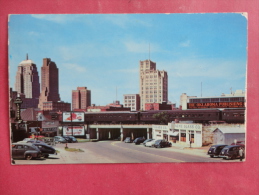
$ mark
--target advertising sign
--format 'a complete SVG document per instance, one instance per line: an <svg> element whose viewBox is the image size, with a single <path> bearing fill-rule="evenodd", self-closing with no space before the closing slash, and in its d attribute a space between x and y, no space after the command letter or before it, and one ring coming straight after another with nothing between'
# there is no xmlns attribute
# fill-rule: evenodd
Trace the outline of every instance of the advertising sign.
<svg viewBox="0 0 259 195"><path fill-rule="evenodd" d="M84 112L63 112L63 122L84 122Z"/></svg>
<svg viewBox="0 0 259 195"><path fill-rule="evenodd" d="M63 135L70 135L79 136L83 136L85 135L84 126L63 126Z"/></svg>
<svg viewBox="0 0 259 195"><path fill-rule="evenodd" d="M244 108L245 106L245 102L211 102L209 103L187 103L187 108L190 109L195 109L212 108Z"/></svg>
<svg viewBox="0 0 259 195"><path fill-rule="evenodd" d="M202 124L196 124L198 123L192 124L188 124L180 123L176 123L174 128L177 129L192 130L202 130Z"/></svg>

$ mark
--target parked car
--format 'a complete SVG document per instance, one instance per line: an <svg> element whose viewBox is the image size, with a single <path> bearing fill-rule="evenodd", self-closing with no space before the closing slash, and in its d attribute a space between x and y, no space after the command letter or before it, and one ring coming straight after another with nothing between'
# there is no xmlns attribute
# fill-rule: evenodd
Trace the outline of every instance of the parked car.
<svg viewBox="0 0 259 195"><path fill-rule="evenodd" d="M35 143L46 144L44 141L36 140L33 139L26 142L27 143Z"/></svg>
<svg viewBox="0 0 259 195"><path fill-rule="evenodd" d="M40 158L42 155L42 153L39 148L38 148L34 145L30 143L13 143L12 146L12 158L24 158L28 160L31 160L33 158Z"/></svg>
<svg viewBox="0 0 259 195"><path fill-rule="evenodd" d="M148 139L144 141L143 144L145 147L146 145L146 143L151 141L155 139Z"/></svg>
<svg viewBox="0 0 259 195"><path fill-rule="evenodd" d="M48 145L39 143L35 143L32 145L34 145L39 148L41 152L43 157L46 158L50 157L49 156L49 154L52 154L57 155L57 153L55 149L55 148L52 147Z"/></svg>
<svg viewBox="0 0 259 195"><path fill-rule="evenodd" d="M145 140L145 138L143 137L140 137L136 138L133 142L136 144L134 145L139 145L139 144L144 142Z"/></svg>
<svg viewBox="0 0 259 195"><path fill-rule="evenodd" d="M236 145L232 145L228 146L225 146L221 151L219 155L221 157L224 159L231 159L240 158L239 152L239 148L242 146Z"/></svg>
<svg viewBox="0 0 259 195"><path fill-rule="evenodd" d="M63 137L59 136L55 136L54 139L55 143L67 143L67 140Z"/></svg>
<svg viewBox="0 0 259 195"><path fill-rule="evenodd" d="M233 145L238 145L242 147L245 147L245 141L238 141L235 143L230 144Z"/></svg>
<svg viewBox="0 0 259 195"><path fill-rule="evenodd" d="M68 143L72 143L73 142L72 138L71 138L67 136L62 136L67 142Z"/></svg>
<svg viewBox="0 0 259 195"><path fill-rule="evenodd" d="M170 147L173 145L171 143L165 140L161 139L162 140L156 140L155 144L154 142L154 147L157 148Z"/></svg>
<svg viewBox="0 0 259 195"><path fill-rule="evenodd" d="M126 137L124 141L126 143L132 143L132 141L130 137Z"/></svg>
<svg viewBox="0 0 259 195"><path fill-rule="evenodd" d="M153 147L155 143L157 140L153 140L148 142L147 143L146 141L145 146L149 147Z"/></svg>
<svg viewBox="0 0 259 195"><path fill-rule="evenodd" d="M220 144L218 145L212 145L209 149L207 153L212 158L215 156L219 156L220 153L222 149L226 146L228 145Z"/></svg>
<svg viewBox="0 0 259 195"><path fill-rule="evenodd" d="M72 142L75 142L73 143L78 142L76 138L72 136L68 136L71 140L72 138Z"/></svg>

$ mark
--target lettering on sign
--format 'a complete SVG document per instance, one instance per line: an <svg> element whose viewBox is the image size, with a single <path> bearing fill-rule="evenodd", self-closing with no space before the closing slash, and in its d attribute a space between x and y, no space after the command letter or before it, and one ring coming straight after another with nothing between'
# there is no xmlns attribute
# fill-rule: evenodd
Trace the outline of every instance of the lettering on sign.
<svg viewBox="0 0 259 195"><path fill-rule="evenodd" d="M208 103L187 103L187 108L190 109L194 109L211 108L243 108L245 107L245 103L243 102L212 102Z"/></svg>
<svg viewBox="0 0 259 195"><path fill-rule="evenodd" d="M173 128L178 129L193 130L202 130L202 124L175 124L175 127Z"/></svg>

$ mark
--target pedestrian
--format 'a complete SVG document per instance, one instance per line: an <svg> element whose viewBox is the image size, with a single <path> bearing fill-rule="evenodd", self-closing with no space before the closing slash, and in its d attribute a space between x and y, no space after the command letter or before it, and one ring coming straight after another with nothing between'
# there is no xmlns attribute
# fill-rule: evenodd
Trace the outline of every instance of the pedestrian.
<svg viewBox="0 0 259 195"><path fill-rule="evenodd" d="M240 161L242 161L244 157L244 151L241 146L239 150Z"/></svg>

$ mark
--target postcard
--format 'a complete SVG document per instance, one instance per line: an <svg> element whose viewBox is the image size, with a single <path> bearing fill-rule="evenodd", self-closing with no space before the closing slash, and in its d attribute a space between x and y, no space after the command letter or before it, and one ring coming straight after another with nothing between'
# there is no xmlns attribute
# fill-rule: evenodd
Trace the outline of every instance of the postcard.
<svg viewBox="0 0 259 195"><path fill-rule="evenodd" d="M247 54L247 13L222 13L160 14L26 14L9 16L9 78L10 140L11 160L13 165L38 164L95 164L118 163L151 163L220 162L224 163L245 161L246 127L246 76Z"/></svg>

